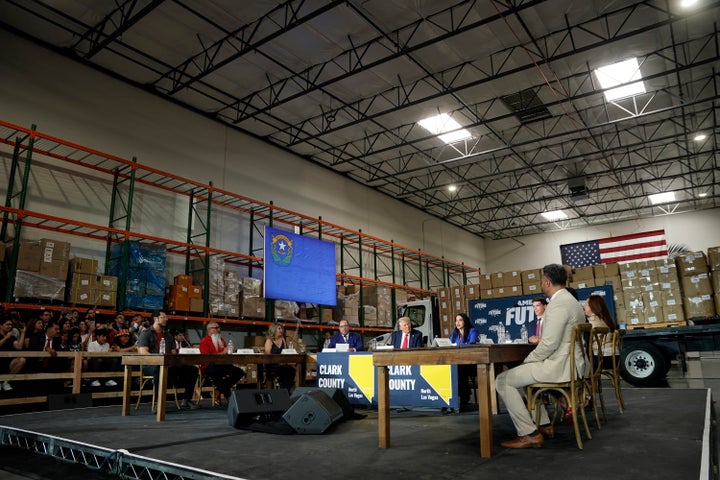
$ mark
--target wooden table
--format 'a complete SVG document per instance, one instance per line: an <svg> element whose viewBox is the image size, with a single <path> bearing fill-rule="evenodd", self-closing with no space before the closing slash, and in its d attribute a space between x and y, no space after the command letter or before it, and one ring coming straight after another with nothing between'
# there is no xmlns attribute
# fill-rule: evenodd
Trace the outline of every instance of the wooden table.
<svg viewBox="0 0 720 480"><path fill-rule="evenodd" d="M480 455L487 458L492 456L492 398L494 398L494 379L491 375L491 368L494 363L522 361L535 347L534 345L520 344L503 344L499 345L476 345L464 347L454 347L377 351L373 351L373 362L376 368L378 391L378 426L379 448L390 448L389 397L389 378L388 367L399 365L431 365L476 364L478 391L477 396L479 423Z"/></svg>
<svg viewBox="0 0 720 480"><path fill-rule="evenodd" d="M159 375L157 389L157 422L165 421L168 374L169 367L186 365L199 365L212 363L219 364L237 364L241 365L256 364L296 364L296 385L300 386L304 383L306 354L214 354L210 355L194 354L128 354L123 356L122 363L125 367L124 374L123 393L122 416L129 416L131 411L132 366L159 366Z"/></svg>

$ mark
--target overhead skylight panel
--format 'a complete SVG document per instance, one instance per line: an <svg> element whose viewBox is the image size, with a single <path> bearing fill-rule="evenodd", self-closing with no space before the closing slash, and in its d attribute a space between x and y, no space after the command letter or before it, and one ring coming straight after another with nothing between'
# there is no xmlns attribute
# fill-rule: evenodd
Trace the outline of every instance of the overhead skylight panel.
<svg viewBox="0 0 720 480"><path fill-rule="evenodd" d="M634 96L646 92L645 86L642 78L637 58L632 58L627 60L595 69L595 73L602 89L605 90L605 98L610 102Z"/></svg>
<svg viewBox="0 0 720 480"><path fill-rule="evenodd" d="M471 138L471 134L468 130L461 128L460 124L451 118L448 114L443 113L438 115L421 120L418 122L420 125L431 133L438 136L443 142L450 144L463 140Z"/></svg>

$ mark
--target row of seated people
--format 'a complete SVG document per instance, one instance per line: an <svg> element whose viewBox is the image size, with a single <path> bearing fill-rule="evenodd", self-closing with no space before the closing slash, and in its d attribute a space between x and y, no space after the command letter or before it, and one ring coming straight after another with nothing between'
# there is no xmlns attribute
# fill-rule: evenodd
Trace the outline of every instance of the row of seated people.
<svg viewBox="0 0 720 480"><path fill-rule="evenodd" d="M18 315L3 315L0 327L0 351L16 351L19 356L0 358L0 372L14 374L25 372L68 372L74 369L71 359L56 356L59 351L115 352L159 353L162 339L166 347L166 353L178 353L180 348L193 346L185 339L183 330L167 328L167 315L159 310L152 313L152 325L133 319L133 332L125 328L124 317L120 314L116 315L114 322L102 323L86 320L73 321L69 318L63 325L69 323L70 340L61 332L61 324L53 321L49 312L47 325L43 317L32 322L33 335L26 335L27 325L17 321ZM225 400L229 400L231 388L246 375L244 370L234 365L209 363L201 365L199 369L193 366L178 366L170 368L169 377L171 384L182 390L182 407L193 408L192 398L199 373L207 376ZM210 322L206 327L207 333L201 340L199 348L201 354L227 353L227 342L220 336L220 326L215 322ZM277 385L290 391L294 387L295 369L290 365L267 365L267 377L274 379ZM83 360L83 370L93 372L122 370L120 357L98 357ZM269 328L265 348L267 353L279 353L288 346L282 325L274 324ZM21 355L22 350L49 352L50 358L26 358ZM159 374L158 367L145 367L146 373L156 378ZM2 388L6 391L13 390L12 384L6 381ZM89 380L91 387L101 386L100 380ZM112 387L118 383L110 379L105 381L105 385ZM88 331L84 340L80 335L79 331Z"/></svg>

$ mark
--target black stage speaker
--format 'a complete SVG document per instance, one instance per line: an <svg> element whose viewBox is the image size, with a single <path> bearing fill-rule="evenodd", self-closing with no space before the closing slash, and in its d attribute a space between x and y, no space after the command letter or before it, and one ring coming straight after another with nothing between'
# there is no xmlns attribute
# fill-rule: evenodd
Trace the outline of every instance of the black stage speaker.
<svg viewBox="0 0 720 480"><path fill-rule="evenodd" d="M325 432L329 427L342 418L343 414L342 410L339 405L332 400L327 394L319 390L315 390L304 394L297 398L290 408L286 411L282 418L299 434L320 434Z"/></svg>
<svg viewBox="0 0 720 480"><path fill-rule="evenodd" d="M92 395L89 393L84 393L76 394L69 393L65 394L50 394L47 396L48 400L48 410L55 410L92 407L93 405Z"/></svg>
<svg viewBox="0 0 720 480"><path fill-rule="evenodd" d="M343 413L343 419L348 420L353 419L355 416L354 406L350 402L344 393L342 389L325 387L327 388L311 387L297 387L293 392L290 398L291 402L295 401L299 397L304 394L313 391L319 391L323 392L335 402L339 405Z"/></svg>
<svg viewBox="0 0 720 480"><path fill-rule="evenodd" d="M228 406L227 415L229 425L238 428L245 427L255 423L263 423L280 417L290 406L290 399L288 391L284 389L260 390L239 389L234 391Z"/></svg>

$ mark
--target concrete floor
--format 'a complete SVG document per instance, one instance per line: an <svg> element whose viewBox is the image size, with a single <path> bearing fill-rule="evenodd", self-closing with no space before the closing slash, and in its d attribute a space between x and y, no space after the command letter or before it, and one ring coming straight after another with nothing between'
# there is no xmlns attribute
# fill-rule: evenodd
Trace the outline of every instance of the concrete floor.
<svg viewBox="0 0 720 480"><path fill-rule="evenodd" d="M498 443L515 435L508 415L502 411L493 420L495 457L488 459L479 458L477 412L443 415L437 409L417 409L391 412L391 449L377 449L377 413L373 410L359 410L366 418L338 423L323 435L277 435L240 430L229 426L225 409L207 407L196 411L174 412L169 410L166 422L157 424L147 404L131 417L120 417L120 406L0 416L0 424L115 449L125 448L131 453L167 462L189 465L229 476L254 480L286 480L290 475L298 477L396 480L406 478L434 480L532 478L537 475L539 466L554 479L700 479L701 445L708 388L720 387L720 354L689 359L687 375L677 364L669 371L667 388L647 389L625 387L626 413L620 416L609 388L606 397L609 419L600 431L591 423L592 439L586 441L584 450L577 449L571 427L561 426L555 439L548 440L542 449L517 451L503 449ZM58 479L59 464L46 458L31 458L5 447L0 450L0 479ZM111 478L97 474L62 472L63 480L78 478Z"/></svg>

